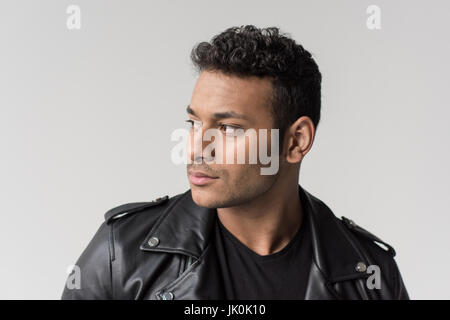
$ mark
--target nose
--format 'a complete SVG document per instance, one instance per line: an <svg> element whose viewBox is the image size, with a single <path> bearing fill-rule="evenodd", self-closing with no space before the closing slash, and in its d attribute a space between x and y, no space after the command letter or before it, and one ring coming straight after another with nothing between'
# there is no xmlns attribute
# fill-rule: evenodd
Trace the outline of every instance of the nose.
<svg viewBox="0 0 450 320"><path fill-rule="evenodd" d="M192 129L189 136L187 148L187 155L189 158L189 163L193 163L200 164L204 161L213 161L215 157L215 151L214 147L208 155L204 152L206 147L212 141L204 141L203 136L204 130L207 129L201 128Z"/></svg>

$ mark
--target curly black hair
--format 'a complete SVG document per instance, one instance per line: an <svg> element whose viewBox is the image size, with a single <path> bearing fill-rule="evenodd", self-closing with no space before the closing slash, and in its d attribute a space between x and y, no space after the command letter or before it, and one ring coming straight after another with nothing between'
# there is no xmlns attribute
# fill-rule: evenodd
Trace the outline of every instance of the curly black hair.
<svg viewBox="0 0 450 320"><path fill-rule="evenodd" d="M220 71L227 74L243 77L251 76L264 77L270 77L273 89L272 103L271 103L275 126L279 128L280 138L280 154L282 147L283 139L286 129L301 116L309 116L316 129L320 120L321 98L321 74L317 65L308 51L298 44L285 33L281 33L278 27L258 28L252 25L239 26L231 27L212 38L211 42L200 42L191 50L191 59L195 68L199 72L206 70Z"/></svg>

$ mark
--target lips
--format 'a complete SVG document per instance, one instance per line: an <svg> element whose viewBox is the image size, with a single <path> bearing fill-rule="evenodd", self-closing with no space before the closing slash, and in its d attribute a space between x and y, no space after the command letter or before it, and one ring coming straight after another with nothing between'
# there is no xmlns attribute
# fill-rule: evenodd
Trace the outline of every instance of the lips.
<svg viewBox="0 0 450 320"><path fill-rule="evenodd" d="M190 182L196 185L204 185L214 181L215 180L219 178L217 177L211 176L204 172L203 171L189 170L188 174Z"/></svg>

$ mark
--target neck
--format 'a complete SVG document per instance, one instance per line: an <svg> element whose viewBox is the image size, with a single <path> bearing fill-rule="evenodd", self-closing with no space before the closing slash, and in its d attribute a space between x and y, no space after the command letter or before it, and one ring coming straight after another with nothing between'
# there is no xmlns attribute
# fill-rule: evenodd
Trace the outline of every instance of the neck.
<svg viewBox="0 0 450 320"><path fill-rule="evenodd" d="M268 255L280 251L289 243L301 226L303 219L303 214L298 191L298 180L278 179L278 181L266 192L246 203L238 206L223 208L217 208L217 215L221 222L226 228L232 234L245 245L253 251L260 255Z"/></svg>

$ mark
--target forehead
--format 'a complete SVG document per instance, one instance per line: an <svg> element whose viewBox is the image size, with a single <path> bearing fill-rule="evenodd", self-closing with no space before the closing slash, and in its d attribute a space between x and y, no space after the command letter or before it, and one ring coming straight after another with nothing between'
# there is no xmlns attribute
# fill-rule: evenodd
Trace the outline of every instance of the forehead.
<svg viewBox="0 0 450 320"><path fill-rule="evenodd" d="M198 78L194 88L190 105L196 112L203 113L210 113L219 111L231 110L243 114L259 114L265 116L269 115L269 106L271 105L272 87L269 77L261 78L253 76L244 78L215 71L203 71Z"/></svg>

